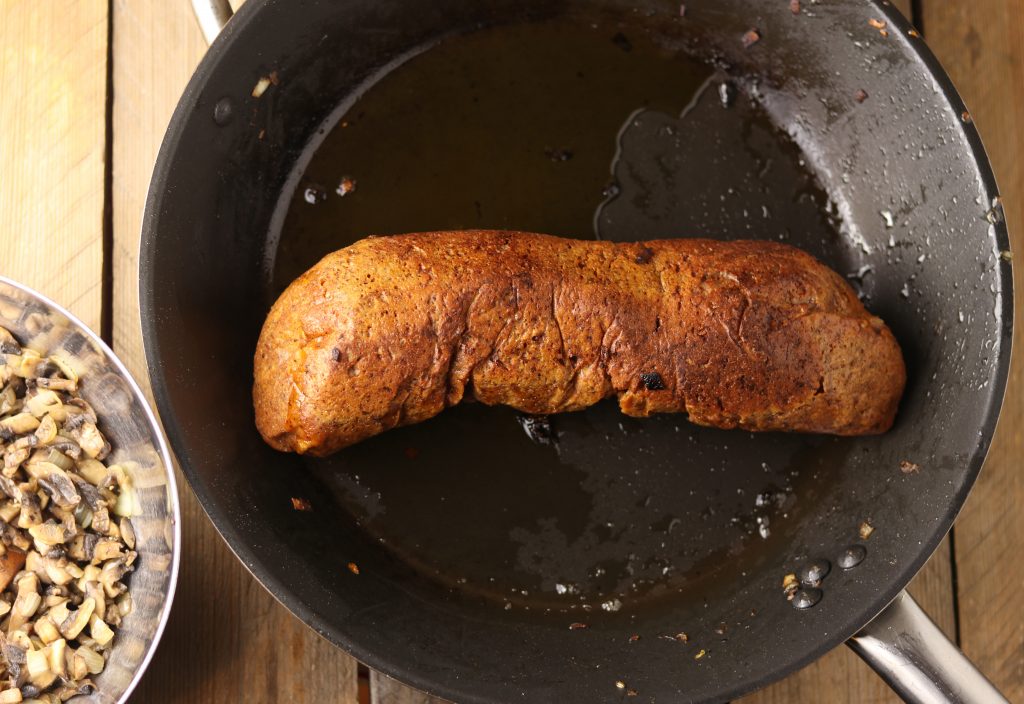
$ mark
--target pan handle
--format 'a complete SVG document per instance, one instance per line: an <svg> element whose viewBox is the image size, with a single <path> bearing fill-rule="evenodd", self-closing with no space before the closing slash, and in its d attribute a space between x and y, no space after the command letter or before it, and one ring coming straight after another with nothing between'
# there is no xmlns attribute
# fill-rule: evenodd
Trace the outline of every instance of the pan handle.
<svg viewBox="0 0 1024 704"><path fill-rule="evenodd" d="M996 688L944 634L907 592L903 592L872 621L846 643L879 674L906 703L913 704L1009 704Z"/></svg>
<svg viewBox="0 0 1024 704"><path fill-rule="evenodd" d="M192 7L201 29L208 44L212 44L220 32L233 15L233 11L228 0L191 0Z"/></svg>

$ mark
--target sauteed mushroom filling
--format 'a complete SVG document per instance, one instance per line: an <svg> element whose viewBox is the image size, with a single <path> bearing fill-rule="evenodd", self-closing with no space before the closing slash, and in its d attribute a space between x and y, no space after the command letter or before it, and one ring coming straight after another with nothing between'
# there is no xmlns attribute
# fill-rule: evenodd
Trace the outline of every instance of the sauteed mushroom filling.
<svg viewBox="0 0 1024 704"><path fill-rule="evenodd" d="M94 690L90 677L102 672L120 620L131 612L132 600L123 581L136 560L136 538L130 517L135 501L131 479L121 466L104 462L111 450L92 408L78 393L78 375L66 361L22 347L10 332L0 327L0 586L0 704L21 703L55 704Z"/></svg>

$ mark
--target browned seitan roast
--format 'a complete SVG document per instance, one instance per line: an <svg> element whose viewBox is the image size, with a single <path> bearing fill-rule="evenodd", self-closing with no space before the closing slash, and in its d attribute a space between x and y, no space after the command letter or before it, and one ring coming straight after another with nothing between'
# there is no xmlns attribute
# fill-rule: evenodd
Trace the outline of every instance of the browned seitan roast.
<svg viewBox="0 0 1024 704"><path fill-rule="evenodd" d="M779 430L854 435L881 433L891 427L906 377L899 345L883 321L867 312L845 280L805 252L774 242L677 239L632 243L573 240L520 232L452 231L369 238L327 256L288 287L267 315L255 356L254 402L258 429L270 445L281 450L324 455L392 428L427 420L467 396L488 404L506 404L534 415L580 410L615 395L623 413L634 416L683 411L696 424L761 431Z"/></svg>

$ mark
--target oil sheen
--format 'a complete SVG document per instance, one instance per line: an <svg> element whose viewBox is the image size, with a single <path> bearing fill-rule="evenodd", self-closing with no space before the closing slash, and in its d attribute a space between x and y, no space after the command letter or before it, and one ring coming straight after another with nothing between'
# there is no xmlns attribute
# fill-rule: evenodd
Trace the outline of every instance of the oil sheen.
<svg viewBox="0 0 1024 704"><path fill-rule="evenodd" d="M630 240L664 237L771 238L803 247L840 271L856 270L856 257L839 233L828 200L792 143L768 121L747 90L710 66L664 46L650 33L610 24L558 20L490 28L446 39L402 64L371 86L342 115L317 148L291 198L272 265L274 294L324 255L368 235L451 229L497 228L543 232L567 237ZM693 426L682 416L627 419L611 400L581 413L527 420L511 409L466 403L428 422L389 432L307 466L333 490L340 505L387 549L432 581L503 608L565 613L624 613L667 598L693 597L781 555L803 509L826 491L829 472L849 449L845 441L832 438L720 431Z"/></svg>

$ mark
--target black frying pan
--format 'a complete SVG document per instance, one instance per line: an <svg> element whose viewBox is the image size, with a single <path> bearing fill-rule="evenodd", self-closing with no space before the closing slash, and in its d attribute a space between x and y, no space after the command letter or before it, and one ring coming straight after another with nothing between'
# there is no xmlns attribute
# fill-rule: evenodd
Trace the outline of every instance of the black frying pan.
<svg viewBox="0 0 1024 704"><path fill-rule="evenodd" d="M254 575L299 618L365 663L413 685L459 702L605 702L636 692L640 701L718 701L777 680L851 637L877 670L919 672L896 685L905 697L998 697L906 597L897 598L949 528L983 464L1006 381L1012 321L1008 243L991 171L963 105L926 46L885 2L810 3L795 17L786 1L717 0L674 2L471 0L333 2L249 0L212 46L180 101L158 159L144 220L140 274L145 341L158 405L185 474L219 531ZM855 439L717 431L688 425L683 417L627 420L611 405L549 419L525 419L506 409L466 405L419 426L393 431L318 463L276 453L259 441L250 413L251 355L265 310L287 281L326 252L369 234L460 227L500 227L622 239L685 235L781 238L815 253L849 278L900 339L911 375L896 427L884 436ZM787 600L782 578L826 561L825 580ZM343 197L333 192L341 175L352 175L359 188ZM292 497L308 501L313 511L294 510Z"/></svg>

